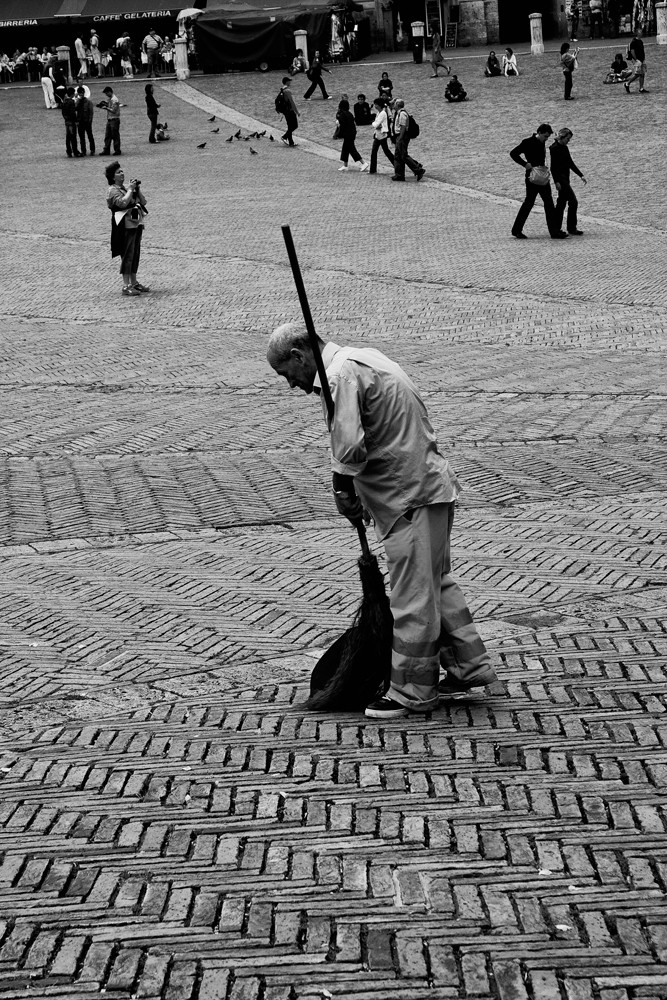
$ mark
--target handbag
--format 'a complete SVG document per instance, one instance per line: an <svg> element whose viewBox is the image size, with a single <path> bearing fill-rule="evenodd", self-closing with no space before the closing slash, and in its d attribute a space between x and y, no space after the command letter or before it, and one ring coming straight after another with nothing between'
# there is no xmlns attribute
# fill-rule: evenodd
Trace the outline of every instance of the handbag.
<svg viewBox="0 0 667 1000"><path fill-rule="evenodd" d="M545 166L533 166L529 173L528 179L531 183L537 186L545 186L549 184L551 177L549 169Z"/></svg>

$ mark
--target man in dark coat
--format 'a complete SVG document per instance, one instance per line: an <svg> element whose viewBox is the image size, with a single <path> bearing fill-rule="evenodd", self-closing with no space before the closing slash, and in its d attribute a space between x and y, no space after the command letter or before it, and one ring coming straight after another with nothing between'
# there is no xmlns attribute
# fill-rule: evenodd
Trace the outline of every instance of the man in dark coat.
<svg viewBox="0 0 667 1000"><path fill-rule="evenodd" d="M522 230L538 196L543 200L547 224L552 239L565 239L568 235L560 231L555 214L555 208L549 181L544 184L536 184L531 181L532 168L545 166L546 154L546 142L549 136L553 134L553 128L548 124L543 122L532 136L525 139L510 152L511 158L525 169L526 194L511 230L513 236L518 239L527 239Z"/></svg>
<svg viewBox="0 0 667 1000"><path fill-rule="evenodd" d="M557 133L555 141L550 148L551 173L558 193L555 209L556 221L559 229L561 228L566 204L568 208L567 219L567 233L572 236L579 236L584 235L578 227L577 215L578 201L570 184L570 169L579 176L585 185L587 182L583 174L573 161L568 145L574 133L568 128L563 128Z"/></svg>

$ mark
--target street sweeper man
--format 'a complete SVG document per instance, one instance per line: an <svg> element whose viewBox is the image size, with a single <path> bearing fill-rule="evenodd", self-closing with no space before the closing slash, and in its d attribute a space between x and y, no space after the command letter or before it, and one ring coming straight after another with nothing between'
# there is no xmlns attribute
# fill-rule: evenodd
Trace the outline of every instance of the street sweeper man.
<svg viewBox="0 0 667 1000"><path fill-rule="evenodd" d="M355 525L366 510L373 516L377 538L384 543L390 582L390 604L394 623L392 649L391 683L386 695L365 708L367 717L389 718L436 709L440 697L487 685L496 679L488 654L474 624L462 592L450 575L450 535L460 484L439 447L424 404L415 386L400 366L375 349L346 347L318 340L334 406L334 418L329 425L333 476L333 492L338 511ZM267 358L271 366L291 387L322 396L315 358L305 325L291 321L280 326L270 336ZM439 685L440 666L446 671Z"/></svg>

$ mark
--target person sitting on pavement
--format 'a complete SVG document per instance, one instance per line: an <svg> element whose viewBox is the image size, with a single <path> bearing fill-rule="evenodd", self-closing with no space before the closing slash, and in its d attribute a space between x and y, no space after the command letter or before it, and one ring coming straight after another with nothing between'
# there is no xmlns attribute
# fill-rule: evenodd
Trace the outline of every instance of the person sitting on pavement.
<svg viewBox="0 0 667 1000"><path fill-rule="evenodd" d="M365 94L360 93L356 102L353 107L354 118L356 125L363 126L372 124L373 119L373 115L369 104L366 100Z"/></svg>
<svg viewBox="0 0 667 1000"><path fill-rule="evenodd" d="M448 83L445 92L445 98L450 102L462 102L467 100L467 93L458 79L457 75L454 75Z"/></svg>
<svg viewBox="0 0 667 1000"><path fill-rule="evenodd" d="M299 73L305 73L307 69L307 64L303 54L303 50L299 48L296 52L295 56L290 66L289 71L290 75L293 76Z"/></svg>
<svg viewBox="0 0 667 1000"><path fill-rule="evenodd" d="M393 88L393 84L387 72L383 72L377 87L379 96L384 97L391 101L392 98Z"/></svg>
<svg viewBox="0 0 667 1000"><path fill-rule="evenodd" d="M626 60L623 57L622 53L616 53L615 57L610 66L610 71L605 78L604 83L622 83L630 74Z"/></svg>
<svg viewBox="0 0 667 1000"><path fill-rule="evenodd" d="M503 56L502 63L502 72L506 77L519 75L518 67L516 57L511 47L507 47Z"/></svg>
<svg viewBox="0 0 667 1000"><path fill-rule="evenodd" d="M484 76L491 77L500 76L502 72L500 64L495 52L496 51L491 50L487 59L484 70Z"/></svg>
<svg viewBox="0 0 667 1000"><path fill-rule="evenodd" d="M424 714L438 707L439 699L493 683L497 679L488 653L472 619L464 594L451 576L450 543L455 503L462 487L441 450L418 389L400 366L374 348L344 347L317 339L336 417L329 423L333 494L338 511L353 524L361 523L365 510L374 518L377 539L384 545L390 582L390 606L394 621L390 685L386 695L365 708L369 718L386 719L402 717L411 712ZM280 325L269 337L267 362L291 386L309 394L322 392L316 361L304 324L291 322ZM446 674L439 685L441 667Z"/></svg>

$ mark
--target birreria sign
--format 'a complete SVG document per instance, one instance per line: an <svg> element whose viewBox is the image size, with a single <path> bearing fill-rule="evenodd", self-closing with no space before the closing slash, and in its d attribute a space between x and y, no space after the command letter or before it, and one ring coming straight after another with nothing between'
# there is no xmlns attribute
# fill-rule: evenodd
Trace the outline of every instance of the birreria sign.
<svg viewBox="0 0 667 1000"><path fill-rule="evenodd" d="M7 27L30 26L36 26L38 23L37 19L20 19L16 20L0 20L0 27Z"/></svg>
<svg viewBox="0 0 667 1000"><path fill-rule="evenodd" d="M129 13L119 14L98 15L93 17L93 21L98 22L104 22L121 21L141 19L151 19L163 17L168 17L172 16L172 11L168 9L159 9L161 10L142 11Z"/></svg>

